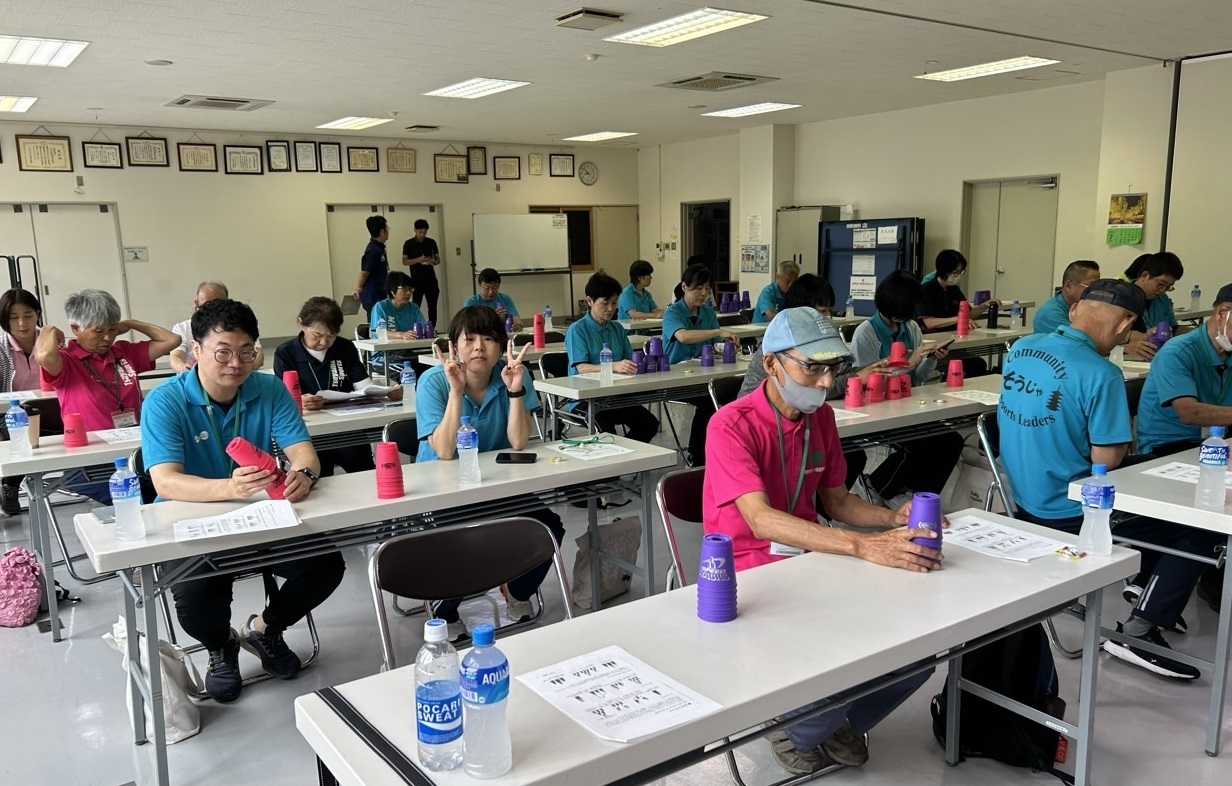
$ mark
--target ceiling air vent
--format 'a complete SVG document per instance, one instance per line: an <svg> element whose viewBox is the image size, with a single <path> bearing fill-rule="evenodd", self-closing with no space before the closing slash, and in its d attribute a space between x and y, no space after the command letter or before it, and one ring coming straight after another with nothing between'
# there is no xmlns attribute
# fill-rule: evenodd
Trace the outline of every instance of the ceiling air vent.
<svg viewBox="0 0 1232 786"><path fill-rule="evenodd" d="M230 111L253 111L270 105L275 102L271 100L263 100L210 96L197 95L184 95L170 102L165 106L183 108L197 108Z"/></svg>
<svg viewBox="0 0 1232 786"><path fill-rule="evenodd" d="M440 126L434 125L417 124L405 127L405 131L411 133L432 133L440 130Z"/></svg>
<svg viewBox="0 0 1232 786"><path fill-rule="evenodd" d="M671 81L656 86L710 92L722 92L743 87L777 81L777 78L742 74L735 74L719 71L714 71L705 74Z"/></svg>
<svg viewBox="0 0 1232 786"><path fill-rule="evenodd" d="M581 8L556 18L554 23L558 26L593 31L605 26L623 21L623 15L619 13L587 8Z"/></svg>

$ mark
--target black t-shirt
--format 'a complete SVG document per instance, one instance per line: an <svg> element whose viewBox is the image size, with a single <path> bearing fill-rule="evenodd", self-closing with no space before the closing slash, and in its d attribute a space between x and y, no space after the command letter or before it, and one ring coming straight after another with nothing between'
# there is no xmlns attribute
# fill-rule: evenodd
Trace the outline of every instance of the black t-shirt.
<svg viewBox="0 0 1232 786"><path fill-rule="evenodd" d="M341 336L326 350L324 361L319 361L308 352L301 340L302 334L285 342L276 349L274 361L274 372L280 379L286 370L294 370L298 373L301 392L305 394L318 394L322 389L342 392L353 392L353 383L363 380L369 376L353 342Z"/></svg>
<svg viewBox="0 0 1232 786"><path fill-rule="evenodd" d="M966 300L965 295L958 286L950 286L944 289L935 278L922 285L922 298L917 310L917 317L922 321L923 317L942 318L954 318L958 316L960 303Z"/></svg>
<svg viewBox="0 0 1232 786"><path fill-rule="evenodd" d="M431 258L439 255L439 250L436 241L429 237L425 237L421 243L414 236L405 241L402 253L405 258L414 259L423 256ZM429 264L417 264L409 267L408 271L413 283L436 283L436 276L434 266Z"/></svg>

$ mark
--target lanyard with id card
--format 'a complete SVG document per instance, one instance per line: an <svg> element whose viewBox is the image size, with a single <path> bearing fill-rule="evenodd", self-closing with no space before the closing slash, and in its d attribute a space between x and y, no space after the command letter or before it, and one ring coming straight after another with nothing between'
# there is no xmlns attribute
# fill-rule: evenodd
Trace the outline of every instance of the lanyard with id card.
<svg viewBox="0 0 1232 786"><path fill-rule="evenodd" d="M113 361L114 384L110 384L96 371L86 358L78 358L93 378L107 390L117 404L117 409L110 414L115 429L134 427L138 425L136 411L125 408L122 399L122 384L118 365L124 360L109 353Z"/></svg>
<svg viewBox="0 0 1232 786"><path fill-rule="evenodd" d="M787 512L793 515L801 494L805 477L811 433L810 423L805 413L804 443L796 485L793 493L790 489L786 465L786 448L781 416L776 410L777 433L780 451L779 457L788 505ZM805 548L770 541L770 554L777 556L795 556L805 553Z"/></svg>

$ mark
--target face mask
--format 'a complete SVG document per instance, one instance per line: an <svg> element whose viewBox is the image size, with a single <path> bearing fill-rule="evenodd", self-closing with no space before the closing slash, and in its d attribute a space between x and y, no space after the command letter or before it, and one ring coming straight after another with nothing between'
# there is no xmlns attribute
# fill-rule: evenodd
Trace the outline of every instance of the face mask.
<svg viewBox="0 0 1232 786"><path fill-rule="evenodd" d="M1225 352L1232 352L1232 339L1228 334L1228 320L1229 316L1232 312L1226 312L1224 316L1222 333L1215 337L1215 342L1219 348Z"/></svg>
<svg viewBox="0 0 1232 786"><path fill-rule="evenodd" d="M786 404L790 407L807 414L813 413L822 406L826 399L827 389L807 386L796 382L784 371L786 378L786 385L780 383L775 375L771 377Z"/></svg>

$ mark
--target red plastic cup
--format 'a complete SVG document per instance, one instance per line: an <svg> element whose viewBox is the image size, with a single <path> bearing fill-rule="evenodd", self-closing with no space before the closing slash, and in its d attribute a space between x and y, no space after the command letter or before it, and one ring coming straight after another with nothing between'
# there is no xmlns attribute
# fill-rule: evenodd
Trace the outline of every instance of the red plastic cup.
<svg viewBox="0 0 1232 786"><path fill-rule="evenodd" d="M903 396L901 387L898 376L893 376L889 378L887 385L886 398L888 400L900 400Z"/></svg>
<svg viewBox="0 0 1232 786"><path fill-rule="evenodd" d="M298 372L294 370L288 370L283 373L282 378L285 386L295 401L298 408L301 413L303 412L302 397Z"/></svg>
<svg viewBox="0 0 1232 786"><path fill-rule="evenodd" d="M399 452L396 443L390 442L381 442L376 444L375 455L375 472L377 487L377 495L379 499L390 499L402 497L405 493L404 479Z"/></svg>
<svg viewBox="0 0 1232 786"><path fill-rule="evenodd" d="M83 447L88 444L88 434L85 427L83 414L79 413L64 413L62 417L64 428L64 446L70 448Z"/></svg>
<svg viewBox="0 0 1232 786"><path fill-rule="evenodd" d="M951 359L948 364L946 376L946 386L956 388L964 386L964 380L963 365L961 359Z"/></svg>
<svg viewBox="0 0 1232 786"><path fill-rule="evenodd" d="M970 334L970 322L969 309L960 309L957 319L956 331L959 338L964 338Z"/></svg>
<svg viewBox="0 0 1232 786"><path fill-rule="evenodd" d="M885 378L883 374L879 373L870 373L868 377L866 404L879 403L885 400Z"/></svg>
<svg viewBox="0 0 1232 786"><path fill-rule="evenodd" d="M907 366L909 362L907 349L904 342L893 342L889 356L888 363L891 367L903 367Z"/></svg>
<svg viewBox="0 0 1232 786"><path fill-rule="evenodd" d="M900 390L901 398L909 398L911 394L911 374L901 374L896 377Z"/></svg>
<svg viewBox="0 0 1232 786"><path fill-rule="evenodd" d="M542 349L546 347L545 328L545 321L542 313L534 313L533 330L533 344L535 349Z"/></svg>
<svg viewBox="0 0 1232 786"><path fill-rule="evenodd" d="M857 408L863 406L863 382L857 377L850 377L847 382L847 388L845 398L845 406L848 408Z"/></svg>

